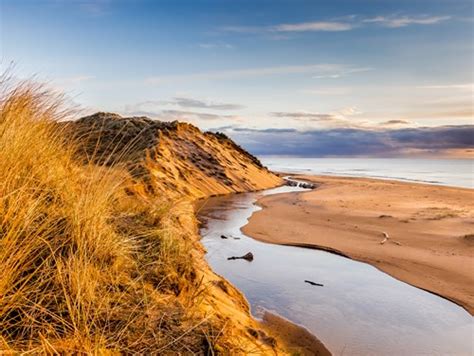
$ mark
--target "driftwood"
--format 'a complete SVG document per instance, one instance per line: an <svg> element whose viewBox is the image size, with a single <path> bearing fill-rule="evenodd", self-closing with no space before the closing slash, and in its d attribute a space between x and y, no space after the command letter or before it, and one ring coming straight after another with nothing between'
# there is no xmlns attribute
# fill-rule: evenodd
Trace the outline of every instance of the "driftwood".
<svg viewBox="0 0 474 356"><path fill-rule="evenodd" d="M382 234L384 237L384 239L379 243L383 245L389 238L389 236L386 232L382 232Z"/></svg>
<svg viewBox="0 0 474 356"><path fill-rule="evenodd" d="M250 252L248 252L248 253L242 256L236 256L228 257L227 259L229 260L244 259L250 262L253 261L254 257L252 253Z"/></svg>
<svg viewBox="0 0 474 356"><path fill-rule="evenodd" d="M220 235L221 239L229 239L229 237L225 235L221 235L221 237ZM239 237L229 236L235 240L240 240L241 238Z"/></svg>
<svg viewBox="0 0 474 356"><path fill-rule="evenodd" d="M322 288L323 284L317 283L312 281L306 280L304 280L304 282L314 286L321 286Z"/></svg>
<svg viewBox="0 0 474 356"><path fill-rule="evenodd" d="M382 244L382 245L390 239L390 241L391 242L399 246L401 246L403 245L399 242L391 239L390 238L388 234L389 233L383 232L382 231L382 236L383 234L384 238L381 242L380 240L380 244Z"/></svg>

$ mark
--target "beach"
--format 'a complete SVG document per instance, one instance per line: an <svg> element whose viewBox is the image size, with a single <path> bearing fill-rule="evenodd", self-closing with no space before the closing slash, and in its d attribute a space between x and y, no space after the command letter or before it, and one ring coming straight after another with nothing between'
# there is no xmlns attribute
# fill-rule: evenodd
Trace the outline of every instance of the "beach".
<svg viewBox="0 0 474 356"><path fill-rule="evenodd" d="M313 182L317 189L298 193L282 194L263 197L257 202L263 209L253 214L248 224L242 229L244 233L256 239L272 243L325 249L370 264L400 280L448 299L462 306L472 315L474 311L474 290L473 286L474 258L474 190L461 188L366 178L297 175L292 178Z"/></svg>

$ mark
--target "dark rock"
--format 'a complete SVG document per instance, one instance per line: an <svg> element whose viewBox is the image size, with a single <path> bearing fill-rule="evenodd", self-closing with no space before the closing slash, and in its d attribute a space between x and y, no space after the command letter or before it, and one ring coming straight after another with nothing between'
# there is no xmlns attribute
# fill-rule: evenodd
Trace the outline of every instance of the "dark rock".
<svg viewBox="0 0 474 356"><path fill-rule="evenodd" d="M299 187L307 189L313 189L316 187L315 184L314 184L307 182L299 182L294 180L286 179L285 180L285 185L293 187Z"/></svg>
<svg viewBox="0 0 474 356"><path fill-rule="evenodd" d="M254 257L252 253L250 252L248 252L248 253L242 256L233 256L228 258L228 260L244 259L250 262L253 261Z"/></svg>
<svg viewBox="0 0 474 356"><path fill-rule="evenodd" d="M285 185L293 187L297 187L298 186L298 182L291 180L285 180Z"/></svg>
<svg viewBox="0 0 474 356"><path fill-rule="evenodd" d="M222 238L220 239L228 239L228 237L224 235L219 236Z"/></svg>
<svg viewBox="0 0 474 356"><path fill-rule="evenodd" d="M241 257L244 259L248 261L253 261L254 257L252 253L250 252L249 252L243 256Z"/></svg>

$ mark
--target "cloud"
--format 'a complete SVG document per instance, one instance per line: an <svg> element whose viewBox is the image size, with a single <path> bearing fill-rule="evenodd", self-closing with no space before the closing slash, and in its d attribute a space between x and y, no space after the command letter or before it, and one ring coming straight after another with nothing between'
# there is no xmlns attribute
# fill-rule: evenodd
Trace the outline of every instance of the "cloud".
<svg viewBox="0 0 474 356"><path fill-rule="evenodd" d="M275 117L282 118L289 118L298 120L309 121L328 121L336 119L336 117L332 114L311 113L307 112L274 112L270 113L270 115Z"/></svg>
<svg viewBox="0 0 474 356"><path fill-rule="evenodd" d="M413 125L413 123L407 120L397 119L393 119L395 120L390 120L383 122L382 122L378 125L383 126L391 126L408 125Z"/></svg>
<svg viewBox="0 0 474 356"><path fill-rule="evenodd" d="M87 81L95 79L95 76L89 75L77 75L79 76L60 78L56 79L53 81L55 84L62 85L67 85L76 84Z"/></svg>
<svg viewBox="0 0 474 356"><path fill-rule="evenodd" d="M416 127L420 125L412 120L435 119L448 119L461 118L459 119L473 118L474 111L472 105L465 107L460 106L450 110L445 110L433 108L431 111L412 111L398 114L403 118L399 119L391 119L377 123L373 121L374 119L378 121L380 117L371 117L372 120L364 119L360 116L364 113L354 106L348 107L325 113L317 112L300 111L280 112L270 112L269 116L286 119L285 124L290 125L298 123L307 124L303 127L309 128L344 128L380 130L384 126L388 128L405 127L409 126Z"/></svg>
<svg viewBox="0 0 474 356"><path fill-rule="evenodd" d="M233 118L233 116L225 115L219 115L211 113L206 113L190 111L172 110L164 110L160 112L160 116L168 121L177 120L186 121L194 119L209 120L220 120L224 118Z"/></svg>
<svg viewBox="0 0 474 356"><path fill-rule="evenodd" d="M363 67L357 68L351 68L343 69L339 71L330 72L325 74L317 75L313 76L314 79L327 79L325 78L331 79L335 79L347 76L354 73L358 73L365 72L373 70L373 68L369 67Z"/></svg>
<svg viewBox="0 0 474 356"><path fill-rule="evenodd" d="M302 74L327 75L327 73L340 72L351 73L351 70L355 70L358 68L352 68L344 65L336 64L307 64L303 65L278 66L254 68L236 69L206 72L183 75L174 75L154 76L146 78L145 82L152 85L160 84L173 83L177 81L215 80L236 79L252 77L295 74Z"/></svg>
<svg viewBox="0 0 474 356"><path fill-rule="evenodd" d="M473 92L469 85L444 85L430 86L429 90L439 91L435 96L431 97L427 100L418 100L409 107L405 107L404 112L399 113L399 116L407 119L422 120L426 119L431 120L435 119L450 120L458 119L466 121L466 123L471 123L474 117ZM459 124L462 122L456 122Z"/></svg>
<svg viewBox="0 0 474 356"><path fill-rule="evenodd" d="M111 3L111 0L82 0L78 1L72 1L69 3L75 4L75 3L79 5L80 10L87 14L91 16L100 16L104 14L109 7Z"/></svg>
<svg viewBox="0 0 474 356"><path fill-rule="evenodd" d="M354 25L348 22L330 21L315 21L311 22L291 23L280 24L272 26L226 26L221 28L220 31L246 34L273 33L309 32L334 32L347 31L353 29Z"/></svg>
<svg viewBox="0 0 474 356"><path fill-rule="evenodd" d="M241 120L239 116L217 114L203 111L187 110L183 110L172 108L166 108L171 105L177 107L187 109L227 110L234 110L243 108L243 106L235 104L218 103L212 102L207 102L195 99L180 97L169 100L150 100L128 105L125 105L123 113L126 115L139 116L146 116L166 121L172 121L176 120L181 121L195 122L204 121L226 121L237 122Z"/></svg>
<svg viewBox="0 0 474 356"><path fill-rule="evenodd" d="M437 154L447 150L474 149L474 125L464 125L462 126L449 126L377 130L342 128L323 130L299 131L295 129L274 130L276 129L260 130L229 128L224 131L250 152L259 155L289 155L314 157L333 156L401 156L415 152L429 154Z"/></svg>
<svg viewBox="0 0 474 356"><path fill-rule="evenodd" d="M279 32L306 32L323 31L327 32L338 31L347 31L353 29L354 25L350 23L337 22L323 21L318 21L314 22L309 22L290 24L283 24L275 26L269 28L270 31Z"/></svg>
<svg viewBox="0 0 474 356"><path fill-rule="evenodd" d="M390 135L393 141L401 145L419 149L449 149L472 148L474 147L474 125L462 125L458 126L444 126L428 128L416 128L396 130L390 132Z"/></svg>
<svg viewBox="0 0 474 356"><path fill-rule="evenodd" d="M84 83L95 79L97 77L90 75L78 75L76 76L59 78L55 79L50 82L52 89L59 91L59 92L72 90L77 89L77 87Z"/></svg>
<svg viewBox="0 0 474 356"><path fill-rule="evenodd" d="M434 25L451 19L451 16L434 16L430 15L406 16L395 15L385 16L377 16L370 18L365 18L361 16L352 15L341 18L319 21L315 21L291 23L285 23L273 25L261 26L225 26L220 28L221 31L226 32L245 34L299 33L306 32L336 32L349 31L364 26L374 24L390 28L399 28L411 25Z"/></svg>
<svg viewBox="0 0 474 356"><path fill-rule="evenodd" d="M318 123L325 127L337 127L352 128L367 127L367 123L363 122L352 122L348 117L359 114L361 113L354 107L349 107L328 113L319 113L302 111L288 112L271 112L270 115L274 117L285 118L309 124Z"/></svg>
<svg viewBox="0 0 474 356"><path fill-rule="evenodd" d="M457 90L461 90L474 91L474 83L459 83L457 84L449 84L429 85L419 86L416 88L425 89L446 89L450 90L454 89Z"/></svg>
<svg viewBox="0 0 474 356"><path fill-rule="evenodd" d="M334 87L330 88L325 88L311 89L307 89L301 90L301 93L309 94L314 95L323 95L328 96L341 95L345 95L349 93L350 89L349 88L341 87Z"/></svg>
<svg viewBox="0 0 474 356"><path fill-rule="evenodd" d="M193 111L171 110L159 110L155 111L147 110L128 110L126 109L124 113L125 115L140 116L146 116L152 118L158 119L164 121L181 121L194 122L197 120L212 121L225 120L239 121L239 117L230 115L220 115L212 113L199 112Z"/></svg>
<svg viewBox="0 0 474 356"><path fill-rule="evenodd" d="M161 110L165 107L173 106L188 109L201 109L225 111L239 110L245 108L243 105L228 103L223 103L211 101L206 101L185 97L176 97L170 100L149 100L125 106L125 110L128 112L148 112L153 113L162 112Z"/></svg>
<svg viewBox="0 0 474 356"><path fill-rule="evenodd" d="M376 23L382 26L390 28L396 28L405 27L411 25L430 25L437 24L444 21L451 19L451 16L430 16L424 15L426 16L378 16L371 18L365 19L361 22L366 23Z"/></svg>
<svg viewBox="0 0 474 356"><path fill-rule="evenodd" d="M347 107L339 110L338 113L339 114L345 116L351 116L356 115L361 113L361 111L359 111L357 107L351 106L352 107Z"/></svg>
<svg viewBox="0 0 474 356"><path fill-rule="evenodd" d="M435 111L427 111L407 113L406 116L416 119L428 119L441 118L446 119L446 118L450 119L455 118L474 118L474 109L472 105L469 107L446 111L447 110Z"/></svg>
<svg viewBox="0 0 474 356"><path fill-rule="evenodd" d="M177 97L168 103L176 104L181 107L188 108L200 108L204 109L223 110L237 110L245 108L243 105L227 103L207 102L200 100L189 98L181 97Z"/></svg>
<svg viewBox="0 0 474 356"><path fill-rule="evenodd" d="M201 43L197 45L199 48L204 49L215 49L219 48L228 49L232 49L235 47L232 45L227 43L223 43L219 42L220 43Z"/></svg>
<svg viewBox="0 0 474 356"><path fill-rule="evenodd" d="M236 33L247 34L252 34L264 32L268 31L269 27L257 26L225 26L220 28L221 31L226 32Z"/></svg>

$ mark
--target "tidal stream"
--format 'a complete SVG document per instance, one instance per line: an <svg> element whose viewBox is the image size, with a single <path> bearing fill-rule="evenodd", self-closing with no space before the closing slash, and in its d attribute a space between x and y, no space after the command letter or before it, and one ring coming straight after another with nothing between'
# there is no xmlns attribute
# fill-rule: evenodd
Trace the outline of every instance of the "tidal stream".
<svg viewBox="0 0 474 356"><path fill-rule="evenodd" d="M369 265L323 251L296 247L276 245L257 241L243 234L240 230L255 211L261 209L254 204L261 195L297 192L305 189L285 186L256 193L249 193L210 198L199 211L198 217L204 224L201 230L202 242L208 251L207 260L215 272L223 276L243 292L251 305L252 312L257 318L266 310L276 313L295 323L304 327L320 339L334 355L473 355L473 318L462 308L447 300L397 280ZM255 259L251 262L244 260L226 260L231 256L240 256L252 251ZM305 282L306 279L324 285L318 287ZM224 240L221 235L229 237Z"/></svg>

